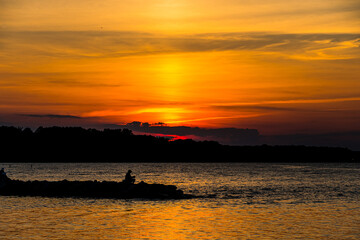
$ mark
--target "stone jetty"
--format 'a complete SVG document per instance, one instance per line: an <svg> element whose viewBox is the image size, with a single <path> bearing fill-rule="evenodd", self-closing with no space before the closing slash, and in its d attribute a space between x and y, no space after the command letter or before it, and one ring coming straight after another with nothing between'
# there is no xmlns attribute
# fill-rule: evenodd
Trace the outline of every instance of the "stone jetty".
<svg viewBox="0 0 360 240"><path fill-rule="evenodd" d="M143 182L136 184L126 182L102 181L70 181L66 180L58 181L25 181L8 179L5 181L0 181L0 195L7 196L32 196L55 197L69 197L94 198L132 199L134 198L147 199L186 199L194 197L188 194L184 194L182 190L177 189L177 187L173 185L154 184L150 184Z"/></svg>

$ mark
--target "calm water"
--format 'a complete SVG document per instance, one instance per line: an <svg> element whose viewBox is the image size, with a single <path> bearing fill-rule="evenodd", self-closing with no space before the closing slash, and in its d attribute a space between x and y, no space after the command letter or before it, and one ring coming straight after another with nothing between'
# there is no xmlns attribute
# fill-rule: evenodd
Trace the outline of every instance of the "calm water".
<svg viewBox="0 0 360 240"><path fill-rule="evenodd" d="M128 163L86 164L9 164L0 163L0 167L5 167L9 177L24 180L106 180L121 181L128 169L132 169L138 180L153 183L174 184L187 193L206 196L200 199L155 201L137 199L133 200L118 200L30 197L0 197L0 239L184 239L360 239L360 164L258 164L240 163L236 164L188 163L170 163L132 164Z"/></svg>

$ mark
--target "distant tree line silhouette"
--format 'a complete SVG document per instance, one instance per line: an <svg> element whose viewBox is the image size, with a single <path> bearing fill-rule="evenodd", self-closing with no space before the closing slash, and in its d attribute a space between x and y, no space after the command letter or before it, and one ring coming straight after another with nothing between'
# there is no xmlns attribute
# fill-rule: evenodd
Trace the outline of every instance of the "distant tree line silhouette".
<svg viewBox="0 0 360 240"><path fill-rule="evenodd" d="M334 162L359 161L359 153L345 148L314 147L304 146L270 146L266 145L256 146L232 146L222 145L214 141L173 140L163 137L157 137L149 135L134 135L130 129L106 129L102 130L92 129L86 129L79 127L40 127L34 131L28 128L10 127L1 126L0 131L0 162L256 162Z"/></svg>

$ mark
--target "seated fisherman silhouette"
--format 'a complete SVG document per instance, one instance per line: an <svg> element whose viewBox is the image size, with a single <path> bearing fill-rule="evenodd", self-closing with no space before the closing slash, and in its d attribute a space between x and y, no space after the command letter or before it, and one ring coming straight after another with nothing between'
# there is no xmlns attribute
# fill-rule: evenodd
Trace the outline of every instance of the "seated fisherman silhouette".
<svg viewBox="0 0 360 240"><path fill-rule="evenodd" d="M5 170L4 172L4 168L3 167L0 171L0 182L4 182L9 180L9 178L7 176Z"/></svg>
<svg viewBox="0 0 360 240"><path fill-rule="evenodd" d="M124 182L127 183L131 183L132 185L135 181L135 176L131 176L131 172L133 171L129 170L128 171L126 174Z"/></svg>

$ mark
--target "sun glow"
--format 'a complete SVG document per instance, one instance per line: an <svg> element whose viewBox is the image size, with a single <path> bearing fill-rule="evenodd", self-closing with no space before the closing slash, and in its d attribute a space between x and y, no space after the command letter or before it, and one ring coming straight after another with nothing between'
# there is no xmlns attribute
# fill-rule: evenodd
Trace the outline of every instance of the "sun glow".
<svg viewBox="0 0 360 240"><path fill-rule="evenodd" d="M72 121L108 123L149 122L163 122L171 124L193 124L198 126L256 128L261 132L279 129L287 125L310 131L326 128L330 131L337 125L342 130L358 130L360 85L359 78L359 6L355 1L333 0L293 1L283 0L231 1L149 0L119 1L115 0L93 1L78 0L72 2L37 0L32 1L12 0L1 4L0 52L0 122L24 126L38 124L55 124L73 115ZM31 118L30 116L58 116L58 118ZM27 119L21 119L28 113Z"/></svg>
<svg viewBox="0 0 360 240"><path fill-rule="evenodd" d="M183 88L185 84L185 79L184 75L189 70L185 68L184 64L181 59L174 56L166 57L162 58L151 67L155 69L155 73L154 77L156 82L159 85L158 90L158 95L161 96L164 100L171 101L181 101L183 98Z"/></svg>

